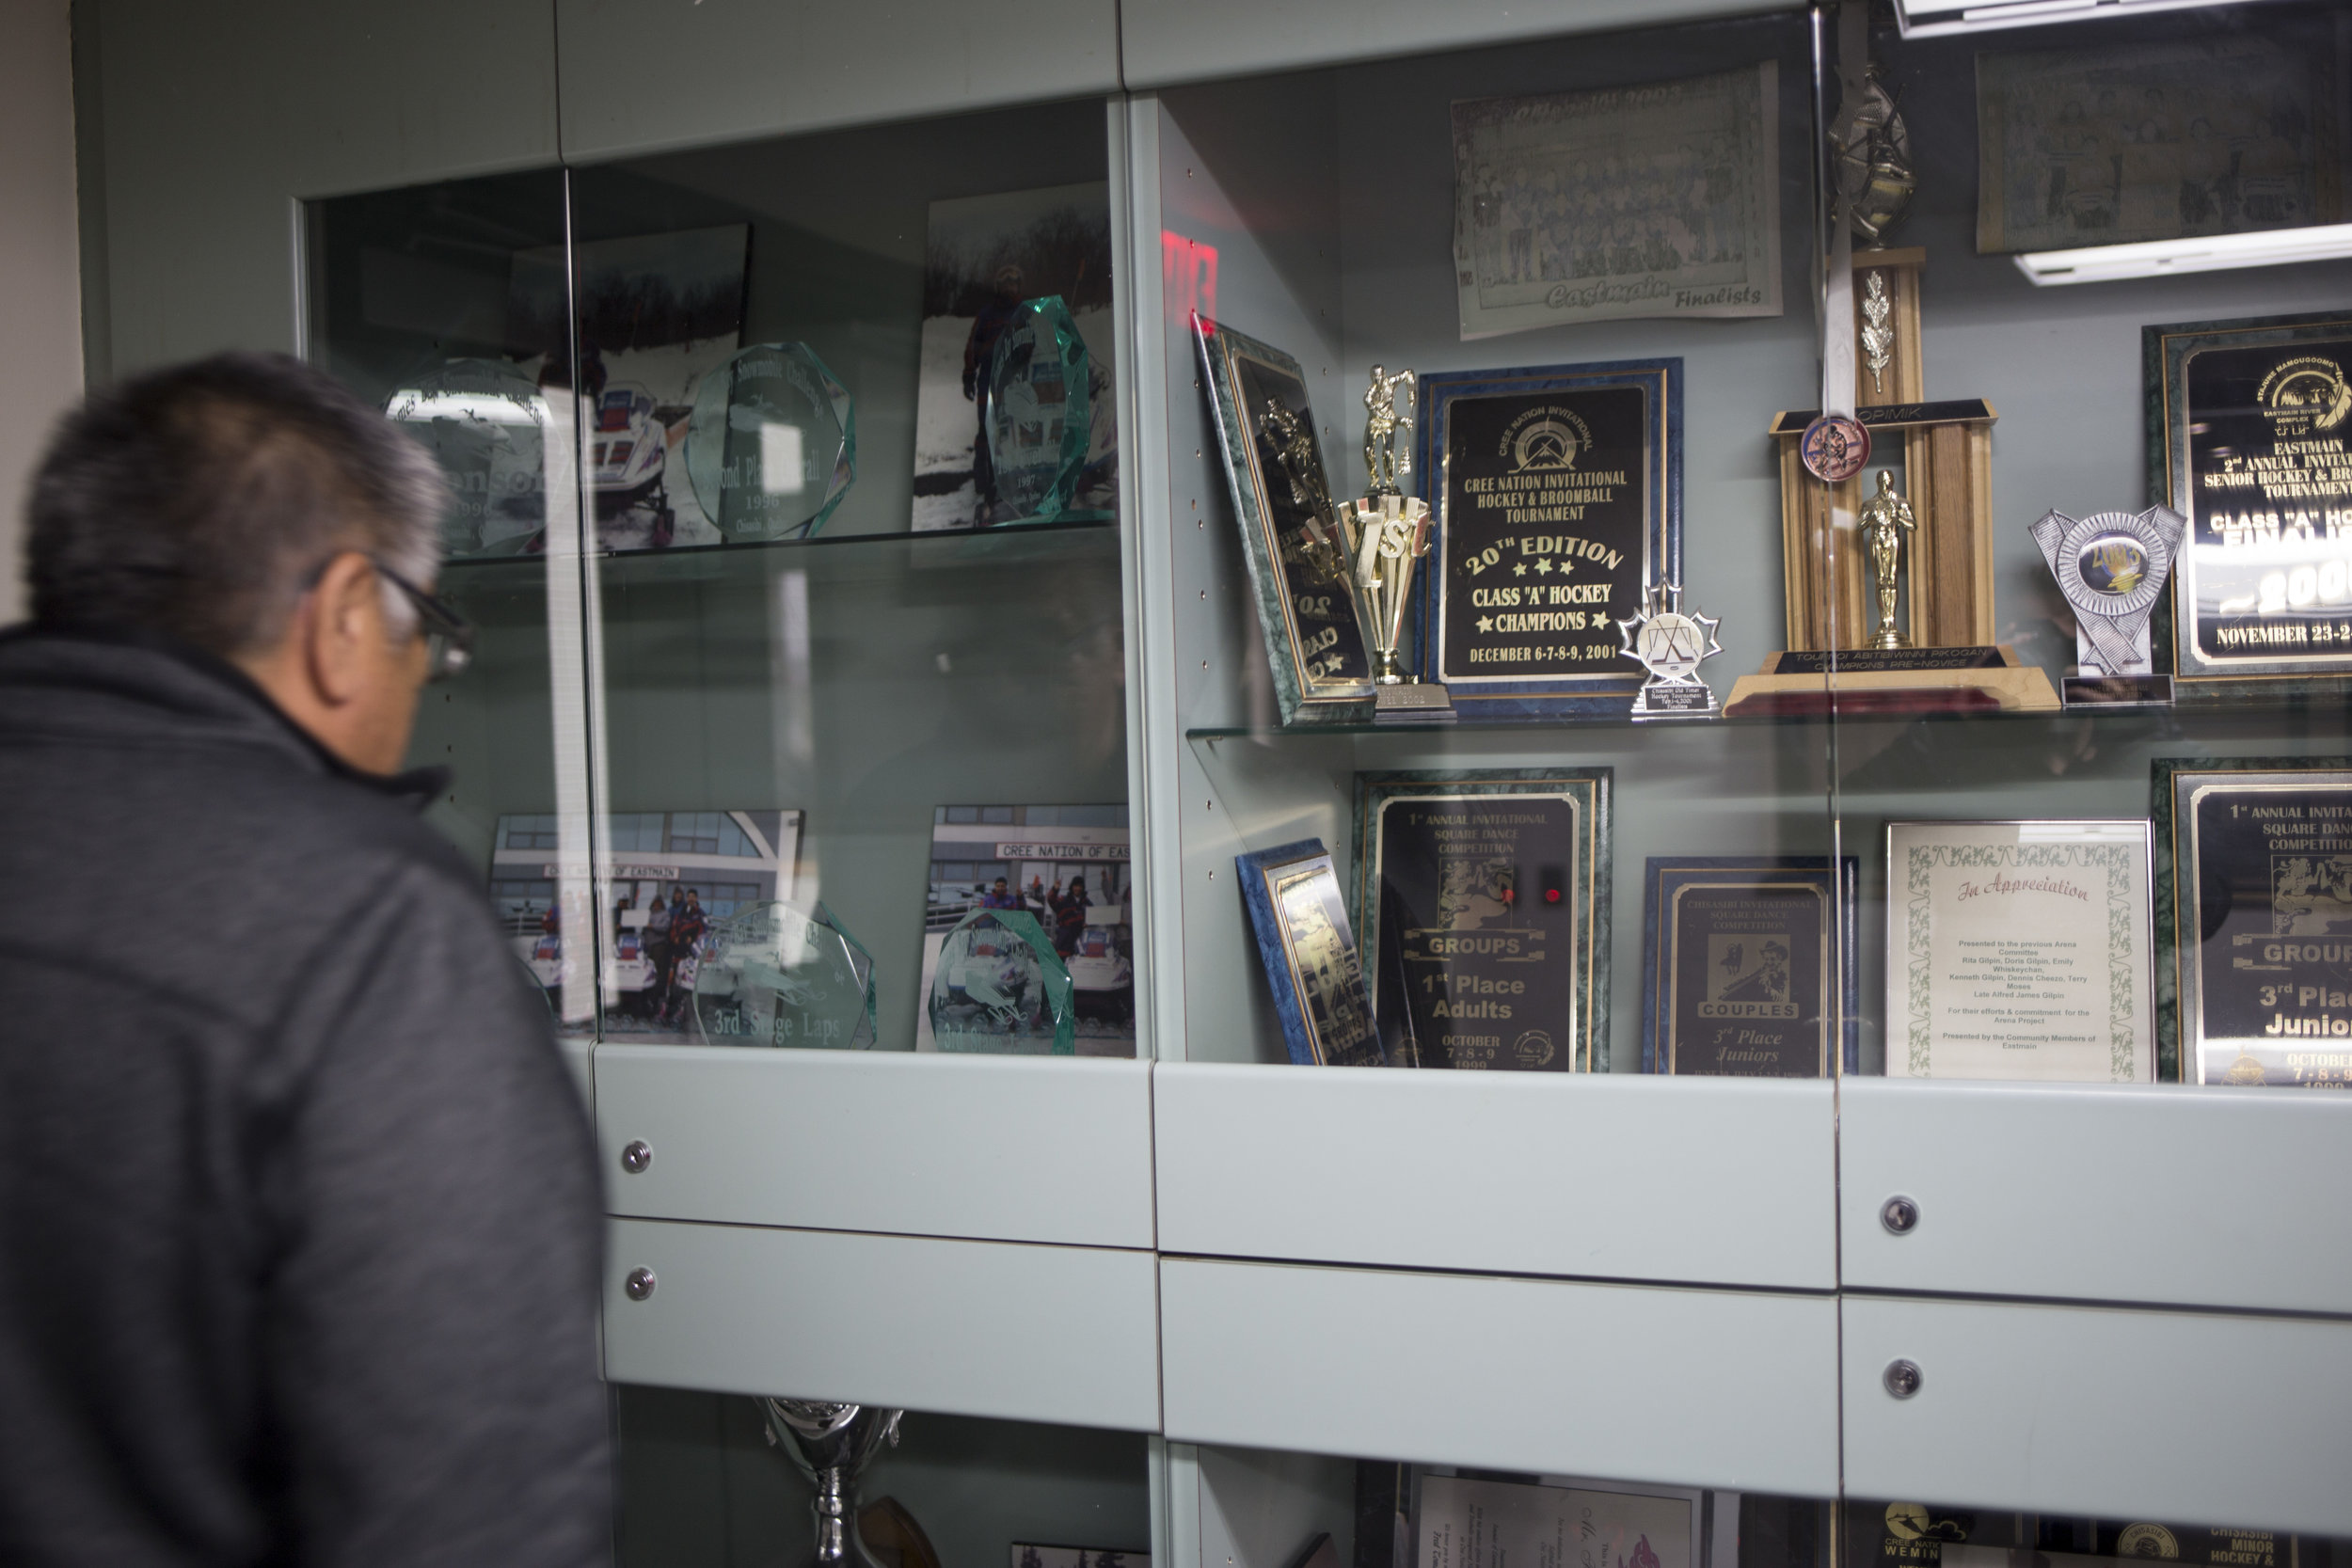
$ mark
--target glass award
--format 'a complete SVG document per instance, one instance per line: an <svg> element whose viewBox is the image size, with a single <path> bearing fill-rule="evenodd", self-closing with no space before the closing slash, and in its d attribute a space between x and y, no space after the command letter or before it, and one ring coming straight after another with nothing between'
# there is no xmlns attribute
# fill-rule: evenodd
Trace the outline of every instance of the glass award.
<svg viewBox="0 0 2352 1568"><path fill-rule="evenodd" d="M1025 300L996 343L989 372L985 425L994 498L984 523L1053 522L1069 511L1089 452L1091 424L1089 356L1070 312L1058 294Z"/></svg>
<svg viewBox="0 0 2352 1568"><path fill-rule="evenodd" d="M1073 978L1035 915L1025 911L978 910L966 916L944 939L927 1005L939 1051L1026 1054L1075 1054L1075 1013Z"/></svg>
<svg viewBox="0 0 2352 1568"><path fill-rule="evenodd" d="M754 345L705 374L697 388L686 439L687 472L698 503L728 543L807 538L819 532L856 478L856 441L853 399L811 347L801 341Z"/></svg>
<svg viewBox="0 0 2352 1568"><path fill-rule="evenodd" d="M695 971L692 994L697 1029L706 1044L825 1049L871 1049L877 1038L875 981L870 955L821 903L811 916L787 902L754 903L714 925Z"/></svg>
<svg viewBox="0 0 2352 1568"><path fill-rule="evenodd" d="M435 455L451 488L450 505L442 519L443 545L448 559L521 553L545 526L544 461L548 406L535 383L509 362L461 357L401 385L386 401L385 413Z"/></svg>

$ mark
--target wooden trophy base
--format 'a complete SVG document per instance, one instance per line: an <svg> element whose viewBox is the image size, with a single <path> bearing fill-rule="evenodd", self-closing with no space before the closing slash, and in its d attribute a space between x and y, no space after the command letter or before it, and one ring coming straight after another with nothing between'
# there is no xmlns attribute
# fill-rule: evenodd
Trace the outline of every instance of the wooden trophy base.
<svg viewBox="0 0 2352 1568"><path fill-rule="evenodd" d="M1975 712L2059 710L2059 696L2040 666L2021 666L2012 650L2006 645L1886 650L1867 649L1837 651L1835 691L1830 688L1829 654L1813 650L1771 655L1762 673L1739 678L1724 709L1726 717L1817 718L1906 717Z"/></svg>

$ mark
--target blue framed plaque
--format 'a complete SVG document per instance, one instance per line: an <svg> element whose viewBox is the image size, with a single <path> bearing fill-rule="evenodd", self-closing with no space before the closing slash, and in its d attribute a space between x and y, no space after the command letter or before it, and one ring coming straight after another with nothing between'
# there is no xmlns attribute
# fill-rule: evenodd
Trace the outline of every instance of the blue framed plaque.
<svg viewBox="0 0 2352 1568"><path fill-rule="evenodd" d="M1829 857L1701 856L1650 858L1645 862L1642 1069L1669 1074L1813 1078L1833 1074L1832 1040L1847 1072L1858 1071L1858 857L1843 857L1834 883Z"/></svg>
<svg viewBox="0 0 2352 1568"><path fill-rule="evenodd" d="M1382 1066L1383 1058L1343 891L1329 854L1320 840L1311 839L1235 857L1236 869L1292 1062L1311 1066Z"/></svg>
<svg viewBox="0 0 2352 1568"><path fill-rule="evenodd" d="M1676 358L1436 373L1420 378L1419 456L1433 512L1433 538L1416 619L1422 679L1441 683L1464 718L1623 716L1644 678L1623 653L1614 622L1639 614L1653 585L1681 580L1682 360Z"/></svg>
<svg viewBox="0 0 2352 1568"><path fill-rule="evenodd" d="M1363 773L1356 776L1356 927L1378 965L1378 1025L1391 1058L1429 1068L1523 1070L1605 1070L1608 1064L1608 986L1611 913L1611 768L1589 767Z"/></svg>

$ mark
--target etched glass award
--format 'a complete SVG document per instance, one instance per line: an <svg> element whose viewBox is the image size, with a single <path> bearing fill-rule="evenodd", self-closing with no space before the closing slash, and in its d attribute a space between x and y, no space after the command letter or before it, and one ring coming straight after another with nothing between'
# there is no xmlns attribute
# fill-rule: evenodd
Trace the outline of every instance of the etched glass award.
<svg viewBox="0 0 2352 1568"><path fill-rule="evenodd" d="M978 910L966 916L944 939L927 1006L940 1051L1034 1054L1075 1054L1074 986L1067 967L1034 915L1025 911Z"/></svg>
<svg viewBox="0 0 2352 1568"><path fill-rule="evenodd" d="M693 1005L698 1031L707 1044L834 1049L871 1049L877 1037L876 997L872 958L820 902L812 916L787 902L754 903L714 925L693 977Z"/></svg>
<svg viewBox="0 0 2352 1568"><path fill-rule="evenodd" d="M995 500L982 520L987 524L1056 521L1069 512L1089 451L1090 434L1089 357L1071 314L1058 294L1025 300L996 343L988 373L985 425Z"/></svg>
<svg viewBox="0 0 2352 1568"><path fill-rule="evenodd" d="M544 457L548 405L534 383L510 363L461 357L404 384L386 400L385 414L423 445L438 461L453 495L442 521L443 545L449 559L520 553L545 525Z"/></svg>
<svg viewBox="0 0 2352 1568"><path fill-rule="evenodd" d="M808 344L797 341L754 345L704 375L697 389L686 436L686 463L694 496L716 528L730 543L804 538L819 532L856 478L856 435L852 396Z"/></svg>

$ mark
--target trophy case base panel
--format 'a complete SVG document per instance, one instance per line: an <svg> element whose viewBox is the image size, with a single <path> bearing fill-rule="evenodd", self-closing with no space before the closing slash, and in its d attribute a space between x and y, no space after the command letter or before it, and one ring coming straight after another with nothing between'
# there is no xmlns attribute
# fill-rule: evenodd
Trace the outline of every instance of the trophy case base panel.
<svg viewBox="0 0 2352 1568"><path fill-rule="evenodd" d="M1726 717L1819 718L1831 714L1902 716L1999 711L2057 711L2062 705L2046 673L2038 666L2022 666L2010 647L1998 646L1999 662L1967 668L1838 670L1834 689L1828 673L1778 673L1782 656L1773 656L1761 673L1739 678L1724 707ZM1876 650L1854 650L1857 661L1877 661L1886 657ZM1950 650L1921 650L1931 655Z"/></svg>

